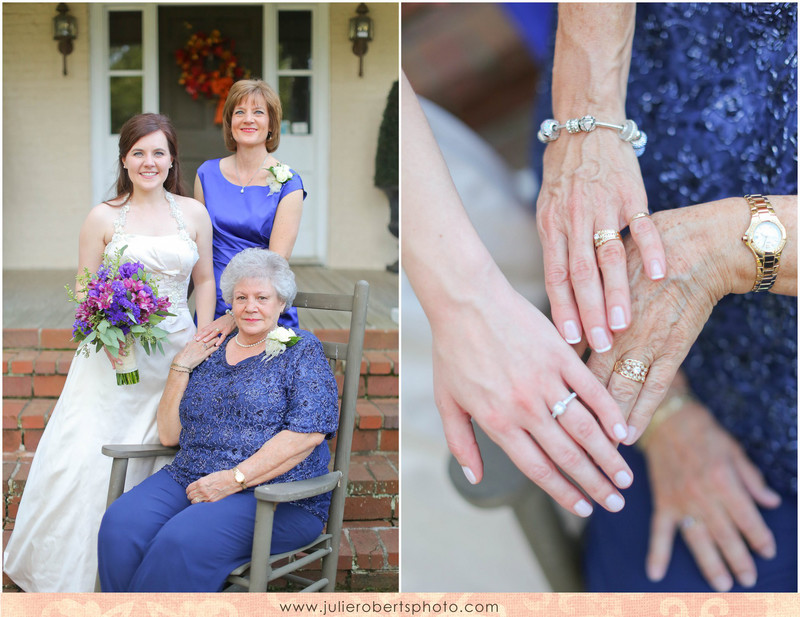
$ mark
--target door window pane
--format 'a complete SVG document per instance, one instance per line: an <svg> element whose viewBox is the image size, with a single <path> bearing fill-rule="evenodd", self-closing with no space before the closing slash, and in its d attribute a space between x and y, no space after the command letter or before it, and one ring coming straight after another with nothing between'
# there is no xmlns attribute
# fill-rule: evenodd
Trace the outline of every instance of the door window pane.
<svg viewBox="0 0 800 617"><path fill-rule="evenodd" d="M310 84L311 78L307 76L289 76L285 75L279 77L279 88L281 103L283 111L283 119L281 129L282 134L304 135L311 133L310 116Z"/></svg>
<svg viewBox="0 0 800 617"><path fill-rule="evenodd" d="M118 134L123 123L135 114L142 113L142 76L112 76L110 78L111 134Z"/></svg>
<svg viewBox="0 0 800 617"><path fill-rule="evenodd" d="M142 70L142 14L138 11L134 12L112 11L109 15L109 70Z"/></svg>
<svg viewBox="0 0 800 617"><path fill-rule="evenodd" d="M311 53L312 19L310 11L280 11L278 18L278 38L279 70L311 70Z"/></svg>

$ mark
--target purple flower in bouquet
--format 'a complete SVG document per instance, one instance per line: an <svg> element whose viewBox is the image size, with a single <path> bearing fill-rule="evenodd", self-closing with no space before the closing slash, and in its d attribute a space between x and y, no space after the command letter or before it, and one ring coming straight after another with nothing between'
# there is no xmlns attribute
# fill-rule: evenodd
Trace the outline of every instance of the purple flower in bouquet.
<svg viewBox="0 0 800 617"><path fill-rule="evenodd" d="M119 357L121 349L125 349L124 356L132 355L134 339L138 339L147 354L156 347L164 354L161 340L168 334L156 325L172 314L168 312L171 302L167 296L159 297L156 283L140 262L121 262L125 246L113 255L106 255L96 274L91 274L87 269L78 279L79 297L67 287L69 298L78 304L73 327L73 340L80 343L78 352L89 355L88 345L93 344L97 353L104 346L112 356ZM118 372L117 381L120 385L138 383L138 371L134 368L126 372Z"/></svg>

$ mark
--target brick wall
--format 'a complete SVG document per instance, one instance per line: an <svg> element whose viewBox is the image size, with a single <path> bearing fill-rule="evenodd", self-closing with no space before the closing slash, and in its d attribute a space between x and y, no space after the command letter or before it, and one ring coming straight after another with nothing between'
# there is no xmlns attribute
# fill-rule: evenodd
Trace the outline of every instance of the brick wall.
<svg viewBox="0 0 800 617"><path fill-rule="evenodd" d="M361 370L361 380L345 511L345 528L341 539L337 590L397 590L399 557L398 404L399 367L396 331L367 331ZM3 345L3 546L10 535L31 462L44 429L63 386L75 349L69 330L35 329L5 329ZM336 331L318 331L317 337L340 340L343 334ZM13 590L12 582L4 576L4 589ZM337 378L341 381L341 366L337 366Z"/></svg>

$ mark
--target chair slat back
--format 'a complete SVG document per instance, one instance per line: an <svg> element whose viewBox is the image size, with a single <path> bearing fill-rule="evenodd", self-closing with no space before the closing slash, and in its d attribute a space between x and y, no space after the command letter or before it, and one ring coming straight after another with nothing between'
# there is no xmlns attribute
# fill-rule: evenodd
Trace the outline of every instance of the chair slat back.
<svg viewBox="0 0 800 617"><path fill-rule="evenodd" d="M351 311L349 334L347 343L328 341L322 341L324 352L333 365L337 360L344 360L345 366L336 449L334 456L334 469L342 472L342 480L332 493L327 532L333 536L331 543L334 553L324 560L322 575L330 581L324 590L333 592L336 578L336 568L347 486L361 364L365 334L367 306L369 291L369 284L363 280L356 283L353 295L306 293L298 292L294 305L303 308L346 311Z"/></svg>

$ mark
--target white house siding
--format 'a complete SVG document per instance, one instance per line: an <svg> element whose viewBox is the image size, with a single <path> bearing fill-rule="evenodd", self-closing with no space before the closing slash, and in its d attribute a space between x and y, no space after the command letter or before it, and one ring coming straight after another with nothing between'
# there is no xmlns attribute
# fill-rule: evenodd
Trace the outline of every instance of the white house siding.
<svg viewBox="0 0 800 617"><path fill-rule="evenodd" d="M387 97L393 81L398 78L399 21L397 4L370 2L369 15L375 22L375 38L364 58L364 77L358 78L358 59L352 52L352 45L347 39L348 20L355 15L356 3L335 3L330 6L331 74L331 155L330 174L331 180L329 220L329 266L335 268L381 268L397 259L398 242L388 231L389 213L388 202L383 192L373 186L374 164L378 133Z"/></svg>
<svg viewBox="0 0 800 617"><path fill-rule="evenodd" d="M78 233L82 222L91 206L90 122L88 56L88 8L86 4L69 3L70 13L78 19L78 38L74 43L74 51L67 58L68 76L62 76L62 57L53 38L52 19L56 14L55 3L4 4L3 9L3 268L8 269L48 269L77 267Z"/></svg>

